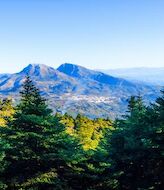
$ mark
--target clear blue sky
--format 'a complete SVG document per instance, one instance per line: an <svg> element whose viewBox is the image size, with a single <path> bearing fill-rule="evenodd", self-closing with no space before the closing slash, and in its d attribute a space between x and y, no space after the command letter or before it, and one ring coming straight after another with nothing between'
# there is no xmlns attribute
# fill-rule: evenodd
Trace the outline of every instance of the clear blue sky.
<svg viewBox="0 0 164 190"><path fill-rule="evenodd" d="M164 0L0 0L0 73L5 72L16 72L30 63L41 63L56 67L65 62L70 62L90 68L101 69L105 69L131 67L160 67L164 66Z"/></svg>

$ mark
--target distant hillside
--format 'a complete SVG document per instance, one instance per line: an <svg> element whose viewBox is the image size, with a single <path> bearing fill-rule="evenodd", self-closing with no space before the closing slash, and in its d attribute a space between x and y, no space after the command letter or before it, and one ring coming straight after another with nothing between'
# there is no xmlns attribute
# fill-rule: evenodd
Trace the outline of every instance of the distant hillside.
<svg viewBox="0 0 164 190"><path fill-rule="evenodd" d="M103 70L101 71L107 74L112 75L116 77L120 77L133 81L138 81L152 84L157 85L159 85L164 86L164 67L160 68L131 68L123 69Z"/></svg>
<svg viewBox="0 0 164 190"><path fill-rule="evenodd" d="M111 76L98 71L90 70L86 68L76 65L65 63L57 69L52 68L45 65L37 64L31 64L18 73L12 74L0 74L0 97L12 96L16 101L19 99L19 92L26 75L28 75L33 79L34 83L38 86L42 93L48 100L51 107L56 111L63 113L67 112L72 115L76 115L77 113L81 113L87 116L92 117L109 117L113 118L122 114L126 110L127 100L131 95L136 95L140 94L144 97L145 101L154 101L159 94L159 89L155 87L150 85L140 84L136 82L132 82L121 78Z"/></svg>

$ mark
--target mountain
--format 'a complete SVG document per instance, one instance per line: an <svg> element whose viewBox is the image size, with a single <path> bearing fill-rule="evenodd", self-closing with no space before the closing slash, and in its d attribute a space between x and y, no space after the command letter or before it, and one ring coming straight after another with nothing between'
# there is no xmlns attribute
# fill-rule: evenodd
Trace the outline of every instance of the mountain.
<svg viewBox="0 0 164 190"><path fill-rule="evenodd" d="M108 75L101 72L97 72L92 70L87 69L81 66L75 65L68 63L64 63L66 64L62 64L57 70L65 74L78 79L85 80L91 79L92 80L99 82L103 84L112 85L133 85L133 84L123 79L121 79L114 77Z"/></svg>
<svg viewBox="0 0 164 190"><path fill-rule="evenodd" d="M101 95L100 94L100 93L104 96L108 96L114 94L115 96L119 94L121 99L122 93L125 95L137 94L141 93L144 96L149 95L148 91L150 92L156 89L152 85L142 84L141 84L137 82L131 82L131 81L105 74L102 72L92 70L85 68L81 66L75 65L69 63L65 63L58 67L57 70L71 77L72 77L85 86L86 90L89 86L91 87L89 93L90 94L91 94L93 90L98 89L97 94Z"/></svg>
<svg viewBox="0 0 164 190"><path fill-rule="evenodd" d="M0 81L2 81L6 79L11 75L9 74L0 74Z"/></svg>
<svg viewBox="0 0 164 190"><path fill-rule="evenodd" d="M64 92L64 90L68 85L73 86L71 85L77 82L75 80L52 68L45 65L39 64L30 64L21 71L18 73L12 74L5 77L0 82L0 93L2 94L6 94L10 95L10 93L17 93L19 92L26 75L29 75L33 80L36 84L41 90L43 92L46 94L49 93L53 93L56 88L57 90L57 85L59 88L59 85L63 84L63 87L62 92Z"/></svg>
<svg viewBox="0 0 164 190"><path fill-rule="evenodd" d="M134 68L116 69L102 70L102 72L103 72L110 75L117 77L121 77L127 79L127 80L136 81L147 83L153 84L156 85L164 86L164 67L158 68L145 68L141 67L143 68Z"/></svg>
<svg viewBox="0 0 164 190"><path fill-rule="evenodd" d="M113 118L122 114L126 110L127 100L131 95L138 95L139 93L144 97L145 101L154 101L159 93L159 89L153 86L138 83L129 81L124 79L111 76L103 73L85 68L80 66L68 63L65 63L56 69L49 67L45 65L37 64L31 64L26 67L21 71L17 73L13 74L0 74L0 97L12 96L17 102L19 99L19 92L26 75L29 75L37 86L41 91L42 95L47 98L52 109L59 112L63 113L67 112L72 115L75 115L79 112L90 117L109 117Z"/></svg>

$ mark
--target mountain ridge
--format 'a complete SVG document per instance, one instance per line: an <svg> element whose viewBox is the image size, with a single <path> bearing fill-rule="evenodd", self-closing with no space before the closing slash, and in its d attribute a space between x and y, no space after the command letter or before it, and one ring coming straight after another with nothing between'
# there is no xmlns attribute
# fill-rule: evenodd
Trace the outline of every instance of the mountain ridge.
<svg viewBox="0 0 164 190"><path fill-rule="evenodd" d="M100 71L113 76L117 77L126 78L124 79L129 80L135 82L142 82L153 85L157 85L164 86L164 67L156 68L158 67L151 68L153 67L140 67L136 68L126 68L114 69L100 70Z"/></svg>
<svg viewBox="0 0 164 190"><path fill-rule="evenodd" d="M152 101L158 96L159 90L151 86L147 85L143 85L129 81L124 79L115 77L96 71L83 67L69 63L61 64L57 69L41 64L30 64L18 73L7 75L0 75L0 97L12 96L14 99L18 99L20 90L23 83L26 75L29 75L40 90L43 96L47 98L50 103L51 107L56 111L62 112L68 112L72 114L75 114L79 112L85 115L92 117L104 117L116 115L120 115L126 108L126 100L132 95L138 95L139 93L143 96L146 101Z"/></svg>

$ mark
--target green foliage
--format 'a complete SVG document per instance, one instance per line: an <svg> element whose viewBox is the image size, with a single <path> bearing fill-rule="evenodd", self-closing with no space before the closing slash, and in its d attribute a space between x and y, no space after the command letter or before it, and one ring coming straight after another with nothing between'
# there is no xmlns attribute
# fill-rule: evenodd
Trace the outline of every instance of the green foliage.
<svg viewBox="0 0 164 190"><path fill-rule="evenodd" d="M113 122L107 119L96 119L92 120L79 114L75 119L67 114L63 115L53 115L51 110L47 106L46 101L40 94L39 89L37 89L29 77L26 77L21 93L21 99L19 104L14 108L11 101L7 99L0 102L0 140L0 189L5 190L82 190L141 190L161 190L164 185L164 144L164 91L162 91L162 96L157 99L155 104L153 104L149 107L145 106L140 96L130 98L127 113L122 119L117 119Z"/></svg>
<svg viewBox="0 0 164 190"><path fill-rule="evenodd" d="M107 168L104 174L104 178L106 179L107 172L110 172L108 181L107 186L109 188L115 189L115 188L110 186L112 181L116 182L116 189L158 189L162 189L163 185L163 179L164 173L162 168L164 167L164 148L163 144L164 140L163 119L161 119L161 113L163 98L157 98L157 105L153 105L147 108L143 103L141 97L133 97L130 99L129 106L128 115L126 115L125 119L119 120L115 122L116 129L107 141L106 147L107 149L109 161L107 162L111 162L111 166Z"/></svg>
<svg viewBox="0 0 164 190"><path fill-rule="evenodd" d="M93 120L79 114L77 116L75 119L72 117L66 114L60 118L61 122L62 123L67 126L66 127L67 133L73 136L79 140L83 147L83 148L85 151L89 150L93 149L92 150L96 149L100 141L103 137L104 130L108 128L109 129L112 131L114 128L112 127L112 123L110 120L100 119L101 118Z"/></svg>
<svg viewBox="0 0 164 190"><path fill-rule="evenodd" d="M50 114L51 110L47 106L45 101L40 95L39 91L33 84L29 77L27 77L25 82L21 93L22 97L20 103L17 107L16 112L14 115L14 120L10 122L9 127L4 130L1 130L1 133L6 142L7 142L11 145L5 150L5 159L8 163L7 167L3 173L4 178L8 180L5 181L9 189L44 188L50 188L54 187L57 188L56 183L60 181L60 173L64 173L64 170L72 170L70 164L77 161L81 156L78 157L78 150L80 156L80 149L74 139L66 133L63 125L59 123L58 118ZM63 183L66 183L66 179Z"/></svg>
<svg viewBox="0 0 164 190"><path fill-rule="evenodd" d="M157 97L156 103L154 107L155 107L155 109L156 115L155 113L156 117L157 115L158 121L160 124L160 125L164 125L164 90L161 91L162 96L158 98Z"/></svg>
<svg viewBox="0 0 164 190"><path fill-rule="evenodd" d="M0 189L6 189L7 187L7 186L4 179L3 172L4 172L6 168L8 163L7 162L5 159L5 154L6 156L5 150L9 147L9 143L8 145L7 142L4 141L2 137L0 137Z"/></svg>

